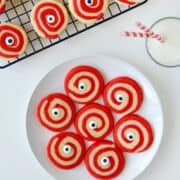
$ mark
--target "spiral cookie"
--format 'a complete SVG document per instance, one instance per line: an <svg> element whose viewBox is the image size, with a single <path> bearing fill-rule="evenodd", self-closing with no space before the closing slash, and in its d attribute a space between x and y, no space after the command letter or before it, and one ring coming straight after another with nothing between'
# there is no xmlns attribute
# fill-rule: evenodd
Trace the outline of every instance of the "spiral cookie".
<svg viewBox="0 0 180 180"><path fill-rule="evenodd" d="M123 151L131 153L138 153L146 151L152 144L153 142L153 132L151 127L147 120L144 119L144 118L137 115L128 115L120 119L116 125L113 133L115 142L119 148Z"/></svg>
<svg viewBox="0 0 180 180"><path fill-rule="evenodd" d="M143 93L141 88L137 83L136 81L128 77L119 77L110 81L106 86L104 90L103 97L105 105L113 111L117 113L122 113L127 114L132 113L138 110L140 107L143 101Z"/></svg>
<svg viewBox="0 0 180 180"><path fill-rule="evenodd" d="M103 17L105 12L107 9L109 4L109 0L75 0L69 0L69 8L71 12L75 17L76 18L80 21L86 24L91 23L93 23L99 20Z"/></svg>
<svg viewBox="0 0 180 180"><path fill-rule="evenodd" d="M99 179L110 179L115 177L121 173L124 167L125 163L125 161L123 155L115 145L110 141L100 141L90 146L86 154L85 159L85 164L87 168L88 171L95 177Z"/></svg>
<svg viewBox="0 0 180 180"><path fill-rule="evenodd" d="M112 131L114 123L114 121L113 117L111 113L106 107L99 104L95 104L95 103L86 106L79 110L79 111L77 114L75 121L75 127L78 133L79 134L84 138L87 140L91 141L95 141L103 139Z"/></svg>
<svg viewBox="0 0 180 180"><path fill-rule="evenodd" d="M40 122L42 125L50 130L57 132L60 131L67 129L72 123L74 119L75 111L75 107L73 103L70 98L62 94L54 93L56 94L51 94L41 100L37 108L37 117Z"/></svg>
<svg viewBox="0 0 180 180"><path fill-rule="evenodd" d="M79 165L82 161L84 157L86 150L85 144L82 138L78 135L71 132L63 132L53 137L50 141L47 147L47 154L49 159L53 164L59 168L64 169L70 169L74 168Z"/></svg>
<svg viewBox="0 0 180 180"><path fill-rule="evenodd" d="M23 53L26 49L28 42L27 35L25 31L19 26L11 23L1 23L0 26L0 58L7 60L10 60L16 58Z"/></svg>
<svg viewBox="0 0 180 180"><path fill-rule="evenodd" d="M64 6L64 5L57 1L53 0L42 0L44 1L40 1L33 9L31 15L31 21L34 28L39 35L40 36L45 38L52 39L58 38L60 34L62 34L67 26L68 22L68 14L66 9Z"/></svg>
<svg viewBox="0 0 180 180"><path fill-rule="evenodd" d="M0 14L5 10L6 6L6 0L0 0Z"/></svg>
<svg viewBox="0 0 180 180"><path fill-rule="evenodd" d="M65 90L68 96L74 101L80 104L84 104L89 103L95 100L99 97L103 90L104 86L104 81L103 77L100 72L96 69L92 67L88 66L79 66L74 68L66 75L64 86L65 86Z"/></svg>

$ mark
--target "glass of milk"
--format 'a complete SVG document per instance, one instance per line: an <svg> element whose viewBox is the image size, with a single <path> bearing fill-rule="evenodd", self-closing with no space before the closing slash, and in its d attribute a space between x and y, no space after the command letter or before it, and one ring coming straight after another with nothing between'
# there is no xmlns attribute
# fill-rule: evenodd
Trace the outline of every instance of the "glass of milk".
<svg viewBox="0 0 180 180"><path fill-rule="evenodd" d="M180 65L180 18L174 17L168 17L161 19L154 23L151 28L153 32L156 32L157 34L161 34L165 40L165 42L163 43L161 43L155 39L151 38L148 38L146 41L146 45L148 53L153 60L157 63L164 66L169 67L175 67Z"/></svg>

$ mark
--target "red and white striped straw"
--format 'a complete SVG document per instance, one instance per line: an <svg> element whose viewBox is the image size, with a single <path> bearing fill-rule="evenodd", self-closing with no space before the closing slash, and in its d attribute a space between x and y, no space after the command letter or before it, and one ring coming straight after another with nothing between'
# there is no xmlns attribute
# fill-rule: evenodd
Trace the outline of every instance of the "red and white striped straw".
<svg viewBox="0 0 180 180"><path fill-rule="evenodd" d="M137 38L150 38L151 36L151 35L147 33L135 32L133 32L125 31L120 34L123 36Z"/></svg>
<svg viewBox="0 0 180 180"><path fill-rule="evenodd" d="M161 35L154 32L149 28L142 23L141 22L137 22L136 25L140 30L144 31L144 33L148 33L151 37L157 39L159 42L164 43L165 41L164 37Z"/></svg>

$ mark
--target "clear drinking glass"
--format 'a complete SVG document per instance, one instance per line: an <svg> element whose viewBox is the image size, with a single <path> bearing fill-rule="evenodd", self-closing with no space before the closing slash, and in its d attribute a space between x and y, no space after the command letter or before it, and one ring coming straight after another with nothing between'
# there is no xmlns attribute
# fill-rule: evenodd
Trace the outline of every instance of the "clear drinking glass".
<svg viewBox="0 0 180 180"><path fill-rule="evenodd" d="M164 43L161 43L155 39L151 38L148 38L146 41L146 45L147 51L151 58L157 63L163 66L168 67L176 67L180 65L180 18L174 17L165 17L167 18L163 18L154 23L151 27L152 31L158 34L160 34L164 37L165 41Z"/></svg>

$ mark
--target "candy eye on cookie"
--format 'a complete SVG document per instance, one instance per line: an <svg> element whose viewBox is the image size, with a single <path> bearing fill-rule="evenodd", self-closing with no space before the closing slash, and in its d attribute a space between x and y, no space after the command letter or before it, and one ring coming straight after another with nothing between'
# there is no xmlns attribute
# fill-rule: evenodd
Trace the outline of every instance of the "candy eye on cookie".
<svg viewBox="0 0 180 180"><path fill-rule="evenodd" d="M50 23L50 24L55 22L55 16L51 15L47 15L46 18L47 22Z"/></svg>
<svg viewBox="0 0 180 180"><path fill-rule="evenodd" d="M95 121L91 120L89 123L89 128L93 130L96 129L97 125Z"/></svg>
<svg viewBox="0 0 180 180"><path fill-rule="evenodd" d="M116 97L117 102L121 102L119 103L123 102L124 98L122 94L117 94Z"/></svg>
<svg viewBox="0 0 180 180"><path fill-rule="evenodd" d="M57 117L59 117L61 112L61 110L57 108L53 108L52 111L52 116Z"/></svg>
<svg viewBox="0 0 180 180"><path fill-rule="evenodd" d="M72 147L69 145L65 145L63 149L64 153L68 154L72 151Z"/></svg>
<svg viewBox="0 0 180 180"><path fill-rule="evenodd" d="M80 91L86 91L86 84L84 83L79 83L78 88Z"/></svg>
<svg viewBox="0 0 180 180"><path fill-rule="evenodd" d="M1 23L0 26L0 44L1 42L0 49L0 58L4 59L5 60L11 60L16 58L20 55L24 53L27 47L28 41L27 35L24 29L18 25L16 25L12 23Z"/></svg>
<svg viewBox="0 0 180 180"><path fill-rule="evenodd" d="M6 44L9 46L13 45L14 41L14 38L10 36L8 36L5 40Z"/></svg>
<svg viewBox="0 0 180 180"><path fill-rule="evenodd" d="M90 6L93 5L94 1L95 0L85 0L86 5Z"/></svg>
<svg viewBox="0 0 180 180"><path fill-rule="evenodd" d="M109 158L107 157L103 157L102 156L101 161L102 166L106 166L109 165Z"/></svg>

